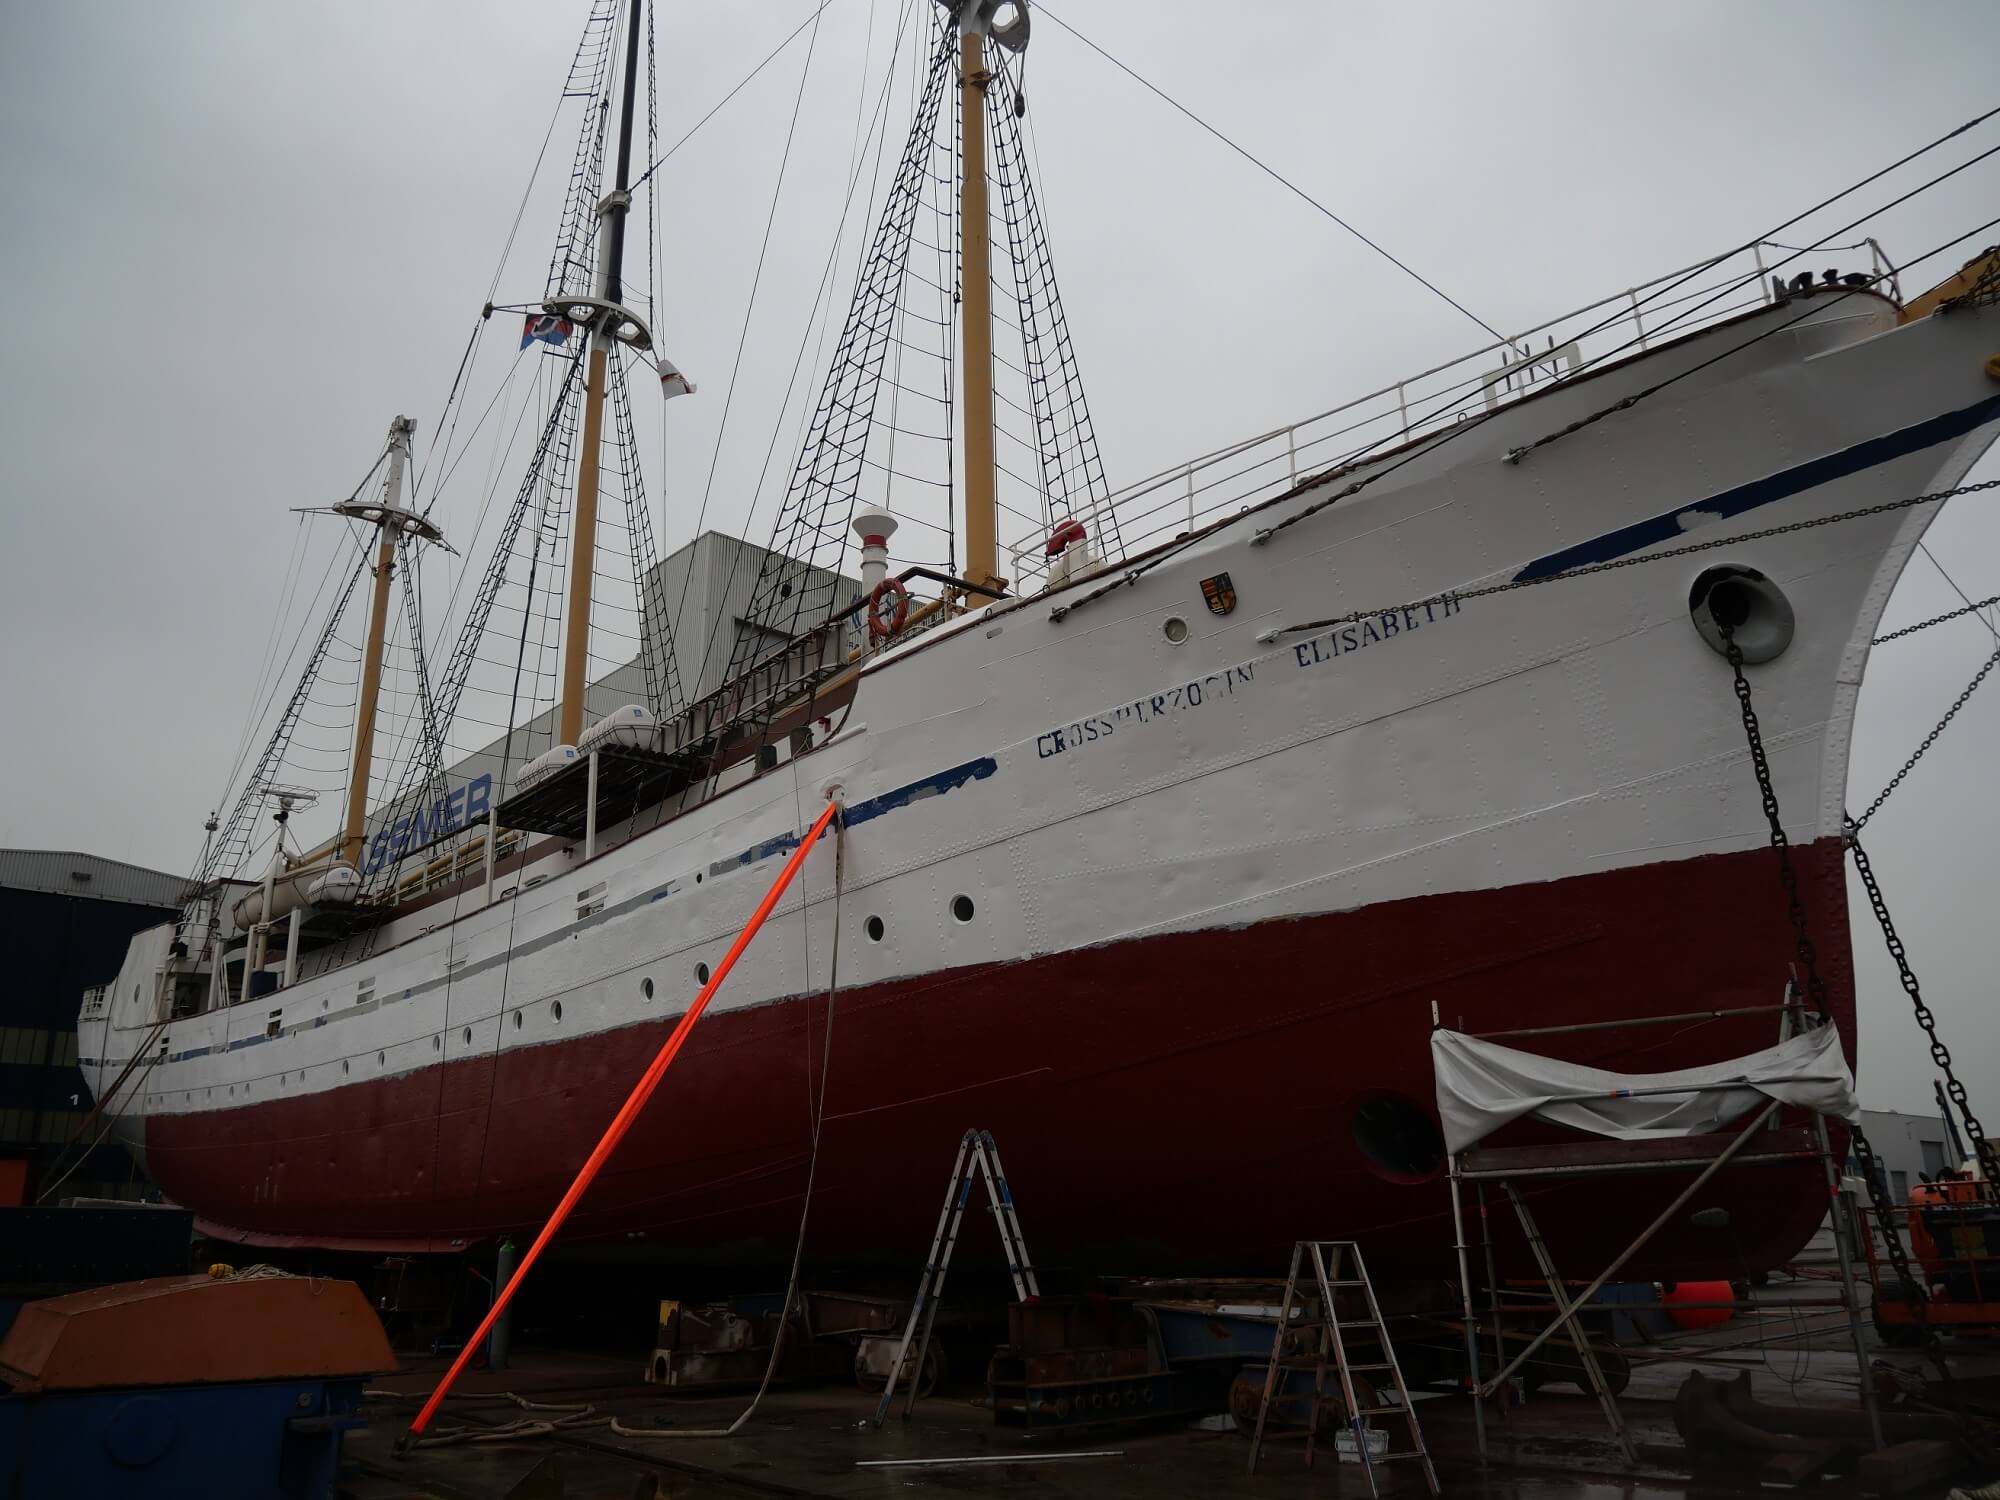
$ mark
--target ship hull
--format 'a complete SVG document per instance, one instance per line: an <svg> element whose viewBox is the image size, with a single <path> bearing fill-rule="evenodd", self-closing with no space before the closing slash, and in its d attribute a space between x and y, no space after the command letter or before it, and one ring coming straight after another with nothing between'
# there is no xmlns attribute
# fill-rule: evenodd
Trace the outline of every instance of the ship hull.
<svg viewBox="0 0 2000 1500"><path fill-rule="evenodd" d="M970 1125L995 1131L1040 1262L1103 1270L1277 1270L1297 1236L1361 1238L1377 1261L1411 1274L1449 1274L1453 1238L1433 1137L1399 1133L1384 1100L1420 1119L1429 1101L1429 1003L1451 1024L1475 1031L1601 1021L1611 1003L1639 1015L1761 1007L1760 1016L1546 1039L1548 1051L1595 1065L1652 1072L1768 1046L1779 1030L1769 975L1790 944L1786 912L1769 851L1752 851L1500 890L1413 898L1356 912L1141 939L1056 958L962 969L720 1015L697 1029L674 1074L572 1218L571 1239L643 1245L661 1256L782 1266L790 1260L812 1154L811 1097L823 1077L827 1101L806 1244L812 1255L852 1263L905 1263L928 1242L959 1134ZM537 1227L666 1033L663 1021L317 1094L151 1121L146 1141L152 1169L226 1233L261 1222L270 1238L434 1250ZM1672 1225L1633 1273L1728 1265L1745 1272L1783 1263L1824 1214L1824 1168L1811 1161L1747 1169L1690 1205L1729 1209L1730 1233ZM1677 1183L1658 1177L1537 1192L1565 1259L1600 1265ZM1838 1022L1851 1034L1852 1001L1839 847L1829 841L1795 851Z"/></svg>
<svg viewBox="0 0 2000 1500"><path fill-rule="evenodd" d="M1830 298L1820 324L1781 306L1517 403L1451 441L1422 442L1372 486L1334 505L1340 474L1164 550L1123 585L1101 580L979 611L877 657L814 748L647 829L610 829L607 849L546 848L490 896L476 884L310 960L281 994L152 1029L169 931L138 939L107 1006L81 1024L83 1063L102 1086L142 1047L159 1046L113 1108L162 1187L220 1229L262 1241L445 1248L539 1223L828 795L848 809L838 852L823 843L716 998L660 1094L573 1219L571 1234L719 1261L784 1261L798 1229L818 1084L827 1094L808 1245L822 1261L915 1260L928 1242L952 1149L968 1126L998 1133L1039 1253L1126 1270L1266 1267L1301 1236L1360 1237L1378 1263L1427 1274L1448 1268L1452 1241L1440 1178L1406 1140L1433 1112L1426 1040L1433 1014L1472 1033L1778 1004L1795 954L1728 667L1690 623L1690 584L1715 562L1754 569L1781 591L1798 624L1786 650L1749 668L1784 826L1806 868L1807 912L1851 1057L1854 1007L1838 849L1851 722L1877 619L1935 503L1819 526L1818 520L1956 484L2000 424L1981 313L1899 327L1886 302ZM1824 1214L1826 1182L1819 1162L1731 1173L1703 1203L1730 1209L1728 1232L1671 1225L1639 1269L1730 1274L1783 1262ZM1552 1038L1549 1051L1632 1072L1716 1062L1775 1040L1769 1015ZM1662 1203L1669 1179L1634 1178L1547 1191L1541 1222L1565 1259L1588 1264ZM1751 540L1662 563L1646 555L1709 524ZM1630 560L1635 566L1497 592L1569 568Z"/></svg>

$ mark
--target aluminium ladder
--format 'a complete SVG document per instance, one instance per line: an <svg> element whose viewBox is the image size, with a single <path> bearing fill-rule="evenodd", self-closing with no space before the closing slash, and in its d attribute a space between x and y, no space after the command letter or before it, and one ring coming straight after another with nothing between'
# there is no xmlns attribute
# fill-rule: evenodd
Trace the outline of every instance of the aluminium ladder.
<svg viewBox="0 0 2000 1500"><path fill-rule="evenodd" d="M1376 1465L1409 1460L1419 1461L1430 1495L1440 1495L1437 1477L1358 1245L1351 1241L1300 1241L1295 1244L1252 1439L1248 1469L1256 1471L1270 1409L1279 1395L1280 1369L1312 1369L1313 1375L1306 1430L1306 1464L1312 1465L1321 1404L1327 1399L1326 1376L1330 1361L1337 1372L1347 1431L1351 1436L1372 1497L1379 1494ZM1309 1256L1311 1279L1308 1295L1316 1288L1319 1322L1311 1355L1287 1358L1285 1344L1294 1306L1302 1302L1300 1283L1302 1264ZM1409 1446L1375 1455L1369 1448L1371 1418L1400 1417L1407 1425ZM1354 1375L1387 1373L1399 1405L1361 1405ZM1380 1347L1380 1357L1357 1362L1350 1357L1345 1330L1355 1330L1364 1341L1372 1337ZM1338 1293L1355 1291L1366 1316L1344 1319ZM1374 1399L1372 1380L1360 1386Z"/></svg>
<svg viewBox="0 0 2000 1500"><path fill-rule="evenodd" d="M976 1175L984 1174L989 1203L1018 1299L1025 1302L1040 1295L1035 1273L1030 1264L1016 1206L1002 1169L996 1143L990 1131L972 1129L963 1134L947 1188L939 1223L907 1323L873 1421L879 1427L887 1414L920 1324L922 1330L916 1353L904 1415L908 1417L913 1409L919 1383L915 1373L923 1368L946 1275Z"/></svg>
<svg viewBox="0 0 2000 1500"><path fill-rule="evenodd" d="M1526 1202L1511 1180L1503 1180L1501 1185L1511 1203L1550 1292L1560 1323L1566 1328L1583 1366L1591 1392L1598 1402L1617 1445L1629 1465L1639 1464L1637 1449L1623 1421L1618 1404L1570 1295ZM1505 1365L1504 1349L1496 1357Z"/></svg>

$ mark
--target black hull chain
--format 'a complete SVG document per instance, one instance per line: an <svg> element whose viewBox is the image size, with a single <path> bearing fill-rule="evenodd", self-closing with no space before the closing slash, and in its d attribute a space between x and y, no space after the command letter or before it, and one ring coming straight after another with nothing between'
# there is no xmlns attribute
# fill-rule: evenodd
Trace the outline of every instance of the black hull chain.
<svg viewBox="0 0 2000 1500"><path fill-rule="evenodd" d="M1745 658L1734 637L1736 623L1717 616L1716 623L1724 644L1751 758L1794 934L1797 965L1804 977L1806 1004L1822 1024L1833 1025L1825 982L1818 969L1817 957L1782 821L1751 688L1743 669ZM1939 1334L1928 1322L1929 1292L1915 1273L1893 1215L1894 1207L1885 1170L1858 1122L1849 1131L1850 1148L1861 1165L1883 1243L1905 1301L1914 1308L1917 1327L1928 1356L1948 1385L1952 1377Z"/></svg>

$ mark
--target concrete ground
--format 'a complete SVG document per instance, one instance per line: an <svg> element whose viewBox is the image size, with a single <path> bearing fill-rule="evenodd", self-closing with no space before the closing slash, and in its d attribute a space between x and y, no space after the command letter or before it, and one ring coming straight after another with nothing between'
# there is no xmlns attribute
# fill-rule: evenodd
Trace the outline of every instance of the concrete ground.
<svg viewBox="0 0 2000 1500"><path fill-rule="evenodd" d="M1329 1445L1309 1471L1298 1440L1270 1444L1257 1476L1246 1473L1249 1443L1241 1433L1194 1430L1186 1420L1029 1437L996 1425L971 1384L919 1401L914 1419L871 1426L875 1398L850 1385L773 1391L734 1438L620 1436L608 1422L662 1434L725 1426L743 1410L750 1395L672 1396L639 1382L639 1359L526 1351L511 1371L469 1373L437 1423L478 1432L502 1423L560 1414L524 1411L498 1394L592 1407L588 1423L541 1436L420 1448L409 1460L394 1457L394 1442L445 1363L422 1360L377 1384L371 1431L350 1437L344 1487L351 1500L455 1500L506 1495L541 1465L560 1466L522 1494L613 1500L644 1496L791 1496L858 1497L1002 1493L1046 1499L1198 1494L1209 1500L1369 1494L1360 1469L1336 1462ZM1619 1405L1642 1455L1639 1469L1628 1468L1610 1440L1597 1404L1567 1387L1545 1387L1512 1413L1488 1412L1488 1463L1478 1462L1471 1405L1454 1396L1419 1399L1418 1410L1446 1495L1498 1500L1712 1500L1760 1492L1753 1474L1693 1474L1672 1420L1671 1398L1692 1369L1727 1378L1748 1369L1760 1401L1849 1410L1862 1432L1859 1373L1839 1310L1787 1308L1787 1302L1826 1296L1835 1288L1825 1280L1780 1281L1760 1294L1771 1307L1642 1358ZM862 1468L864 1460L1010 1458L966 1467ZM1424 1494L1416 1464L1385 1469L1384 1494ZM1957 1361L1963 1374L2000 1374L2000 1360L1971 1348ZM1819 1496L1858 1495L1851 1477L1814 1485ZM1893 1352L1891 1362L1917 1370L1915 1357ZM1959 1482L1975 1485L2000 1476L1974 1473ZM1055 1459L1047 1455L1081 1451L1101 1456Z"/></svg>

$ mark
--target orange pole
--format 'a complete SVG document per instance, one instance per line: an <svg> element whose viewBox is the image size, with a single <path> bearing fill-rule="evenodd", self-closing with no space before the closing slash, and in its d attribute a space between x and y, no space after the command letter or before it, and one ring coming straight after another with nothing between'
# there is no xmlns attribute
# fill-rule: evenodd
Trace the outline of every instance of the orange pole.
<svg viewBox="0 0 2000 1500"><path fill-rule="evenodd" d="M829 803L790 858L704 987L644 1073L479 1326L397 1444L397 1453L410 1452L447 1394L524 1281L527 1274L642 1111L709 1002L802 867L806 857L838 812L838 803Z"/></svg>

